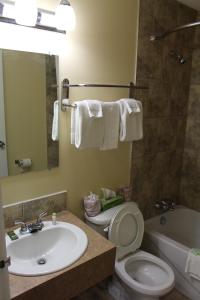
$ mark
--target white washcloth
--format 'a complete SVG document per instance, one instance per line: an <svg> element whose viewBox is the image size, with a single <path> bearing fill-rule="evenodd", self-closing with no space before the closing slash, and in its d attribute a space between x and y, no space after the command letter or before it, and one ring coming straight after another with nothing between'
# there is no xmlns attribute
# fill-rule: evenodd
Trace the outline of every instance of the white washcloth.
<svg viewBox="0 0 200 300"><path fill-rule="evenodd" d="M139 140L143 138L143 113L142 104L140 101L133 99L119 99L118 103L120 107L120 141L123 142L128 142L135 141Z"/></svg>
<svg viewBox="0 0 200 300"><path fill-rule="evenodd" d="M198 280L200 280L200 249L196 249L194 248L189 250L187 259L185 269L185 273L188 273L189 276L193 277Z"/></svg>
<svg viewBox="0 0 200 300"><path fill-rule="evenodd" d="M58 141L59 137L59 102L57 99L54 103L53 112L53 116L52 131L52 140L54 141Z"/></svg>
<svg viewBox="0 0 200 300"><path fill-rule="evenodd" d="M83 100L86 102L89 114L89 117L99 118L103 117L102 106L101 102L98 100Z"/></svg>
<svg viewBox="0 0 200 300"><path fill-rule="evenodd" d="M71 119L71 143L75 145L77 149L92 148L96 148L101 146L103 142L104 127L103 118L90 118L86 101L77 101L76 103L75 101L76 107L76 108L72 110Z"/></svg>
<svg viewBox="0 0 200 300"><path fill-rule="evenodd" d="M100 148L102 150L107 150L116 149L118 146L119 134L120 114L119 106L117 102L103 102L102 105L103 110L104 130L104 134L103 143Z"/></svg>

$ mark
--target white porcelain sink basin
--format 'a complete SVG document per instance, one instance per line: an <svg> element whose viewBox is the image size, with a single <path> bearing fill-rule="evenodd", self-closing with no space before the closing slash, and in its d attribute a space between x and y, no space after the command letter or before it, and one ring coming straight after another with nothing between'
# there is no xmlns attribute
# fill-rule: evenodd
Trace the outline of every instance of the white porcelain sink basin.
<svg viewBox="0 0 200 300"><path fill-rule="evenodd" d="M11 259L11 264L9 268L9 272L16 275L29 276L35 276L47 274L58 271L71 265L81 257L87 248L88 240L86 235L83 230L76 226L69 223L59 222L55 225L52 225L52 222L44 222L44 228L37 233L21 235L18 228L15 232L19 237L19 240L12 241L6 235L7 252Z"/></svg>

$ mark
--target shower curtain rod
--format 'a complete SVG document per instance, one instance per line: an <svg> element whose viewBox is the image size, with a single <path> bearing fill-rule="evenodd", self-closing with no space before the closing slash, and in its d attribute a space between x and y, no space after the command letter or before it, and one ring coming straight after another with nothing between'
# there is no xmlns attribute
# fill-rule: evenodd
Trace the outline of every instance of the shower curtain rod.
<svg viewBox="0 0 200 300"><path fill-rule="evenodd" d="M168 30L165 32L159 35L151 35L150 37L150 41L160 40L165 38L169 35L176 32L181 31L185 29L194 28L192 27L200 26L200 21L198 21L196 22L191 23L184 25L180 26L170 30Z"/></svg>

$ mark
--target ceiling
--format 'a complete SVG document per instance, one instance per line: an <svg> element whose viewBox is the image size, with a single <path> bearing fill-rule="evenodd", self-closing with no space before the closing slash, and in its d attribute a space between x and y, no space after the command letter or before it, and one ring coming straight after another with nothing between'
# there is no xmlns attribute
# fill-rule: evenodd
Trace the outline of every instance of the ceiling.
<svg viewBox="0 0 200 300"><path fill-rule="evenodd" d="M180 2L195 9L200 11L200 0L177 0Z"/></svg>

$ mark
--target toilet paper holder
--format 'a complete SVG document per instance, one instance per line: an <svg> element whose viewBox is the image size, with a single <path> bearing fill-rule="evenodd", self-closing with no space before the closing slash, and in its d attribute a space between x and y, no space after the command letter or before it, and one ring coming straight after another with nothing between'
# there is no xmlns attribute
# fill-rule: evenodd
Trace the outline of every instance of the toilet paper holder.
<svg viewBox="0 0 200 300"><path fill-rule="evenodd" d="M32 160L29 158L25 158L27 159L19 159L15 160L15 164L19 167L23 169L27 169L31 167L32 165Z"/></svg>

